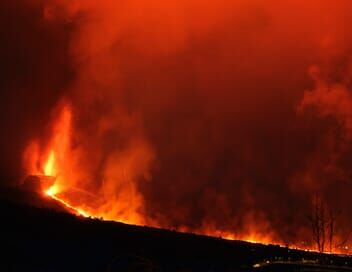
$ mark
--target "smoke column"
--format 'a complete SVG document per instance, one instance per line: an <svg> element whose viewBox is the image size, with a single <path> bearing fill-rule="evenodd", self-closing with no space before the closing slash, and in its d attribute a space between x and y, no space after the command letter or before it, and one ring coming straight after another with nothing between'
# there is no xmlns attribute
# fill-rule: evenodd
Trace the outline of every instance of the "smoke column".
<svg viewBox="0 0 352 272"><path fill-rule="evenodd" d="M1 46L1 55L12 56L2 70L9 101L5 106L6 114L20 114L18 123L12 118L2 117L2 124L12 124L8 136L2 135L6 155L13 157L3 170L4 176L11 176L22 147L33 141L44 147L49 145L60 107L67 102L72 112L68 161L62 171L62 188L75 188L93 195L96 202L90 209L98 210L109 218L118 218L123 221L219 235L231 233L232 237L296 243L312 239L306 218L314 195L320 194L332 209L342 210L339 226L340 235L344 236L352 226L348 217L351 173L349 169L351 159L351 58L350 1L279 1L209 0L178 1L104 0L35 2L27 0L17 4L1 4L14 11L14 16L30 23L8 18L21 35L12 35L13 27L5 30L13 39ZM20 63L14 59L23 50L25 41L30 47ZM17 144L7 145L10 137L23 129ZM28 99L20 102L9 90L15 90ZM45 112L49 120L40 120ZM81 207L87 201L79 200ZM23 27L32 28L29 33Z"/></svg>

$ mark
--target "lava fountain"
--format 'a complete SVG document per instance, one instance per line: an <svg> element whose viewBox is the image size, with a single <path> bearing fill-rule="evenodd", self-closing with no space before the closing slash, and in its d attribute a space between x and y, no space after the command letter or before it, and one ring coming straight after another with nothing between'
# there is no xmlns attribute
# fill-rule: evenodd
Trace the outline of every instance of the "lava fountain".
<svg viewBox="0 0 352 272"><path fill-rule="evenodd" d="M129 167L133 160L127 152L126 155L126 161L120 163L123 166L117 165L121 178L113 180L121 187L117 193L111 183L104 180L100 190L95 190L89 187L86 182L89 178L85 173L89 171L82 163L83 159L82 151L74 147L72 143L73 138L72 133L73 125L72 120L73 112L71 106L67 103L62 103L55 112L50 130L48 140L43 144L38 140L31 141L24 153L24 161L26 172L30 175L52 177L55 181L51 186L43 191L44 194L53 198L80 215L118 221L133 224L143 224L144 220L138 210L141 204L141 198L139 194L136 190L135 185L131 179Z"/></svg>
<svg viewBox="0 0 352 272"><path fill-rule="evenodd" d="M122 179L127 183L129 188L127 190L122 187L120 193L123 197L116 198L114 194L105 192L108 189L114 190L114 187L108 186L101 190L94 193L86 188L84 183L78 181L80 177L81 169L85 167L80 164L72 144L73 112L70 104L64 104L59 107L52 124L50 135L46 143L41 146L39 140L33 140L28 146L24 153L24 160L25 166L29 175L41 177L41 182L48 178L53 181L50 186L40 186L42 194L59 202L63 205L70 211L79 216L97 218L104 220L111 220L131 224L142 225L146 224L155 227L166 227L150 219L142 213L140 208L143 202L142 198L136 190L135 185L128 177L128 163L123 164L125 167L118 168L121 172ZM177 230L181 232L193 232L206 235L224 238L230 240L242 240L254 243L285 245L284 243L275 237L275 233L270 230L270 225L263 222L258 225L259 218L251 218L248 225L248 229L247 233L239 234L229 231L223 231L216 228L210 224L205 224L196 230L185 226L178 227ZM310 246L304 245L292 247L307 250L311 250ZM128 162L130 159L127 154L125 160ZM117 179L117 183L122 182Z"/></svg>

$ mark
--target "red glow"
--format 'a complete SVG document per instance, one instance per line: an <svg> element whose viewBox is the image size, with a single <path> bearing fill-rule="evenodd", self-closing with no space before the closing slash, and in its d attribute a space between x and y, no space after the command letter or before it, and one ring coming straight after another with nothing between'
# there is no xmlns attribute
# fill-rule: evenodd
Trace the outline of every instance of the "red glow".
<svg viewBox="0 0 352 272"><path fill-rule="evenodd" d="M349 30L351 1L294 0L282 1L213 0L125 1L101 0L63 1L46 1L43 22L64 22L65 29L73 29L65 48L69 48L68 64L74 70L71 80L61 96L67 98L54 109L48 127L39 126L38 138L29 143L24 153L24 162L27 174L55 176L55 184L44 193L81 215L134 224L167 228L225 238L311 249L315 247L306 217L314 194L322 193L332 209L345 212L337 226L336 245L351 231L350 215L352 114L350 40Z"/></svg>
<svg viewBox="0 0 352 272"><path fill-rule="evenodd" d="M84 197L76 199L69 193L75 190L75 183L70 183L70 179L75 180L74 171L67 169L72 169L73 165L70 165L70 157L62 156L70 154L70 141L72 113L71 109L65 105L53 125L54 129L53 136L45 150L50 150L43 155L38 153L37 148L32 154L33 161L29 160L32 143L29 146L25 154L25 160L28 164L28 168L32 165L39 165L42 170L40 173L48 176L52 176L56 178L56 182L48 189L42 193L61 203L77 215L85 217L99 218L105 220L111 220L139 225L148 222L148 218L143 218L142 214L138 213L136 207L140 207L141 203L141 199L132 188L130 191L124 191L125 194L124 199L129 199L128 202L133 204L121 213L116 213L114 205L126 207L123 203L118 203L112 195L110 200L105 198L103 203L95 206L85 201ZM275 238L275 234L268 229L270 227L264 222L258 223L259 218L252 218L247 224L247 232L240 234L234 232L217 230L210 224L205 224L202 228L192 229L185 227L179 227L177 230L181 232L192 232L212 236L219 237L230 240L241 240L253 243L269 244L273 244L285 246L283 242ZM311 246L291 245L292 248L315 251ZM151 226L158 227L164 227L156 222L149 221ZM47 160L39 161L34 161L44 156ZM335 249L333 253L342 253L340 249ZM100 198L96 195L92 194L96 200ZM123 171L122 175L127 175Z"/></svg>

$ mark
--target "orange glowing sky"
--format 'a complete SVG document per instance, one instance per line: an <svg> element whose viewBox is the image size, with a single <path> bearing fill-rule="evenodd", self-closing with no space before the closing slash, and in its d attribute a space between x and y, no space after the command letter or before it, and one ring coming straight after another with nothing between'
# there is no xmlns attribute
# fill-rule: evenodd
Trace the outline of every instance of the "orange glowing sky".
<svg viewBox="0 0 352 272"><path fill-rule="evenodd" d="M105 219L233 238L294 245L306 244L313 248L310 226L305 217L312 207L312 199L318 194L333 211L342 211L337 224L336 247L350 231L352 224L349 216L352 173L350 167L352 162L351 29L351 0L289 0L285 1L267 0L169 0L137 0L37 1L26 0L13 6L14 16L4 18L3 28L8 46L0 50L0 58L4 60L3 76L5 89L3 125L9 132L1 136L4 150L3 173L14 180L30 174L55 176L55 183L48 194L87 215ZM24 169L19 169L19 162L22 156ZM7 116L17 116L16 122Z"/></svg>

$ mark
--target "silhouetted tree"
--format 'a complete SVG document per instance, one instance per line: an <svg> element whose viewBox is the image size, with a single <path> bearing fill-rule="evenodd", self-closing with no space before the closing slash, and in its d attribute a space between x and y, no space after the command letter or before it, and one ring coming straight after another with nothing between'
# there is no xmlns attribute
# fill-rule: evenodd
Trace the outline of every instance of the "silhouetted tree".
<svg viewBox="0 0 352 272"><path fill-rule="evenodd" d="M334 240L336 233L336 221L339 213L332 210L333 209L328 208L327 204L323 201L322 197L315 196L313 200L312 209L311 213L308 217L310 222L313 236L313 239L317 246L318 252L324 252L326 249L326 243L329 242L329 251L332 252L334 245Z"/></svg>

